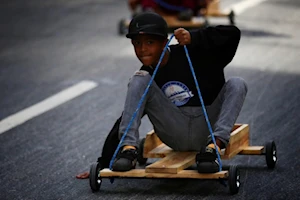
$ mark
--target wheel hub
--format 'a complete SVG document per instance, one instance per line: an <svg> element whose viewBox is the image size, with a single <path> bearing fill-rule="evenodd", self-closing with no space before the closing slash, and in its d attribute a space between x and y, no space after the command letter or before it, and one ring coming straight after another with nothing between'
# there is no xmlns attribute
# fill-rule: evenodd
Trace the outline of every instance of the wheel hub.
<svg viewBox="0 0 300 200"><path fill-rule="evenodd" d="M241 187L240 186L240 177L241 176L237 175L236 184L237 188Z"/></svg>
<svg viewBox="0 0 300 200"><path fill-rule="evenodd" d="M273 150L273 161L276 162L277 161L276 150Z"/></svg>

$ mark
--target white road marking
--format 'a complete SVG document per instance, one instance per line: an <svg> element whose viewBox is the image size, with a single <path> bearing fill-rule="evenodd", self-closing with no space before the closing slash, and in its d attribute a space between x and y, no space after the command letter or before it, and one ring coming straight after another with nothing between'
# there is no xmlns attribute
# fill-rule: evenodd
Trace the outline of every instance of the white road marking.
<svg viewBox="0 0 300 200"><path fill-rule="evenodd" d="M0 121L0 134L1 134L29 120L50 110L76 97L81 95L86 92L96 87L97 87L97 83L96 83L92 81L82 81L77 84L66 89L40 102L34 105L20 111Z"/></svg>
<svg viewBox="0 0 300 200"><path fill-rule="evenodd" d="M112 79L108 78L104 78L99 81L100 82L106 85L117 85L118 82Z"/></svg>
<svg viewBox="0 0 300 200"><path fill-rule="evenodd" d="M267 0L245 0L238 3L234 4L230 6L229 7L224 9L225 12L227 12L231 10L234 10L234 12L237 16L238 15L242 13L248 9L257 5Z"/></svg>

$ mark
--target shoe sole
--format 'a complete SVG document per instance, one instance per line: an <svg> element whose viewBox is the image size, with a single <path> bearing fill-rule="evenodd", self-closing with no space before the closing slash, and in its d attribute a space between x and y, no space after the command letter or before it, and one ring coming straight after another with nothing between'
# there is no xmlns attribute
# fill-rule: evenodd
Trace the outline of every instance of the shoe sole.
<svg viewBox="0 0 300 200"><path fill-rule="evenodd" d="M219 165L217 163L213 162L199 162L201 163L197 163L197 167L198 173L215 173L219 171Z"/></svg>

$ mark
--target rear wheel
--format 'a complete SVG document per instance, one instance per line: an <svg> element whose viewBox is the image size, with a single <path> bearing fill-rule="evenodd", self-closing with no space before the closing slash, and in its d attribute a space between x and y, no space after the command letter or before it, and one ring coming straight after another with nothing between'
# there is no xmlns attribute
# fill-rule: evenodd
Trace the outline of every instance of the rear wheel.
<svg viewBox="0 0 300 200"><path fill-rule="evenodd" d="M265 150L266 162L269 169L274 169L277 161L277 155L276 146L274 141L270 141L272 142L267 142L265 146Z"/></svg>
<svg viewBox="0 0 300 200"><path fill-rule="evenodd" d="M235 25L235 14L233 10L232 9L228 16L230 24L231 25Z"/></svg>

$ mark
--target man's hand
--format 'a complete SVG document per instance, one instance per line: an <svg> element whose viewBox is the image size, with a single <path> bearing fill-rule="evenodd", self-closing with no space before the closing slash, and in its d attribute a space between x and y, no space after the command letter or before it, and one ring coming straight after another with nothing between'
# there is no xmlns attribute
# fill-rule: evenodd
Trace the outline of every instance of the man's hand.
<svg viewBox="0 0 300 200"><path fill-rule="evenodd" d="M179 28L174 31L174 35L180 45L186 45L191 43L191 37L190 32L183 28Z"/></svg>

